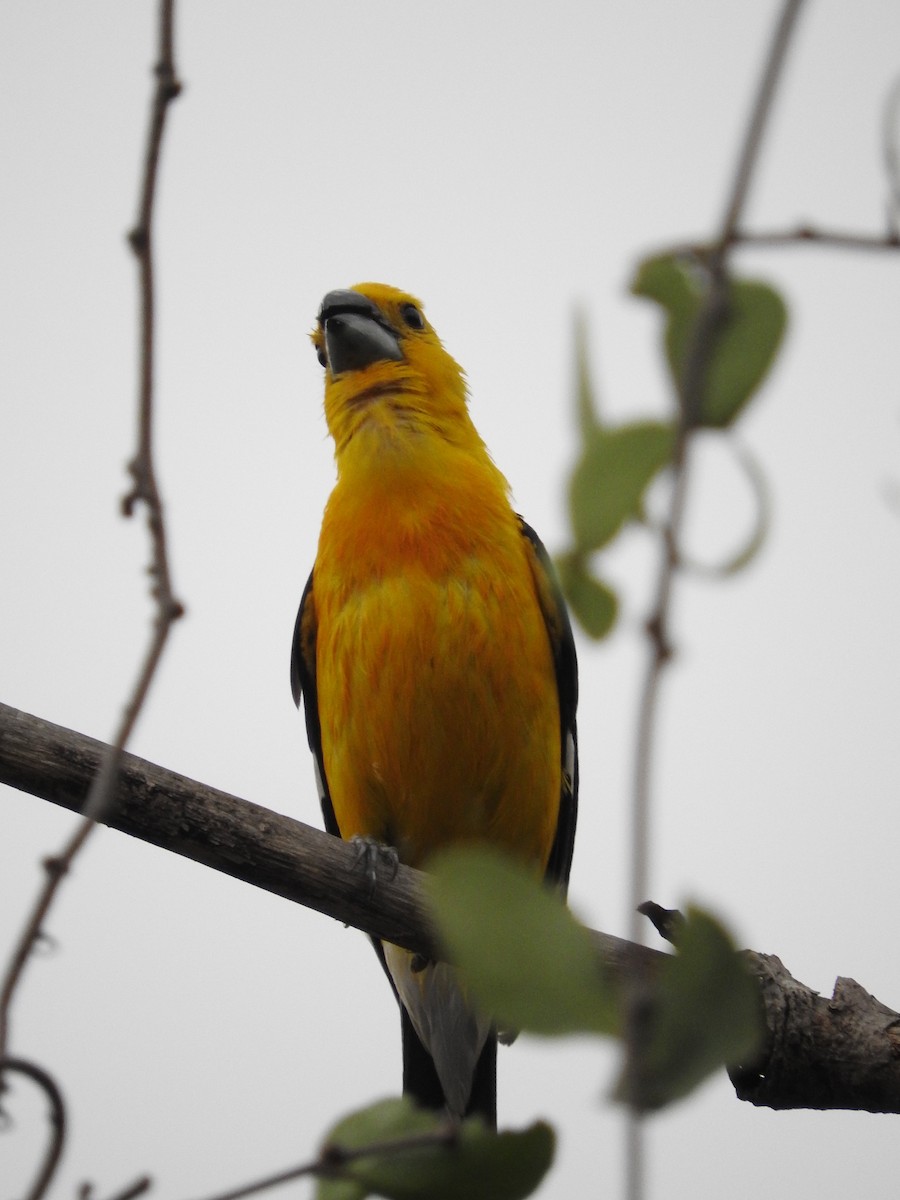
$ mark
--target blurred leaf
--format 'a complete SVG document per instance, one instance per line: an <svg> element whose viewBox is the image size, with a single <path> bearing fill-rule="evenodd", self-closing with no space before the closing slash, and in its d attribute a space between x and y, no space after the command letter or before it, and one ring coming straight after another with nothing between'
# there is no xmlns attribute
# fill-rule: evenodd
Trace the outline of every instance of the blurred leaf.
<svg viewBox="0 0 900 1200"><path fill-rule="evenodd" d="M757 281L732 281L729 288L728 311L724 327L717 335L709 362L700 410L700 424L721 428L731 423L761 384L771 366L780 345L786 326L786 308L779 294L767 285Z"/></svg>
<svg viewBox="0 0 900 1200"><path fill-rule="evenodd" d="M320 1177L317 1182L315 1196L317 1200L362 1200L370 1194L363 1184L352 1179Z"/></svg>
<svg viewBox="0 0 900 1200"><path fill-rule="evenodd" d="M406 1136L434 1132L441 1128L440 1115L417 1108L407 1098L383 1100L350 1114L338 1122L326 1136L323 1156L332 1147L349 1150ZM355 1178L319 1178L316 1195L317 1200L360 1200L369 1194L369 1189Z"/></svg>
<svg viewBox="0 0 900 1200"><path fill-rule="evenodd" d="M697 418L699 425L721 428L731 423L763 381L771 366L782 340L787 320L786 306L778 293L762 281L728 280L727 309L723 322L712 337ZM707 277L699 263L684 256L663 256L645 261L640 266L632 286L633 293L652 299L666 311L668 318L665 336L665 346L671 374L677 390L681 388L686 356L692 340L695 323L703 305L708 287Z"/></svg>
<svg viewBox="0 0 900 1200"><path fill-rule="evenodd" d="M639 1022L629 1063L616 1089L617 1097L644 1111L658 1109L687 1094L715 1070L747 1060L758 1049L762 1032L761 1005L758 987L727 932L712 916L692 906L679 936L677 952L668 958L658 979L636 1015Z"/></svg>
<svg viewBox="0 0 900 1200"><path fill-rule="evenodd" d="M428 863L428 886L441 938L481 1006L503 1025L549 1036L577 1032L616 1033L619 1027L618 1003L586 929L576 921L559 896L539 881L531 871L497 851L482 846L447 849Z"/></svg>
<svg viewBox="0 0 900 1200"><path fill-rule="evenodd" d="M555 1139L552 1129L540 1121L522 1131L493 1132L479 1118L464 1121L453 1144L427 1144L428 1134L446 1134L447 1122L441 1115L417 1108L409 1099L384 1100L341 1121L328 1137L326 1146L357 1150L369 1144L382 1146L375 1153L354 1159L339 1168L349 1178L320 1180L316 1200L361 1200L370 1194L393 1200L519 1200L536 1190L554 1159ZM427 1139L422 1146L391 1147L388 1142L409 1137Z"/></svg>
<svg viewBox="0 0 900 1200"><path fill-rule="evenodd" d="M685 256L663 255L649 258L641 262L631 286L632 293L655 301L669 313L670 319L691 322L699 305L701 290L697 278L698 271L694 260Z"/></svg>
<svg viewBox="0 0 900 1200"><path fill-rule="evenodd" d="M656 473L670 461L674 440L672 425L653 421L643 421L616 427L596 427L586 441L581 457L574 470L569 485L570 512L577 550L583 553L600 549L612 539L627 520L641 517L644 493Z"/></svg>
<svg viewBox="0 0 900 1200"><path fill-rule="evenodd" d="M618 598L612 588L594 576L589 570L582 556L576 554L560 555L555 562L558 577L570 610L588 635L598 640L608 635L615 623L618 613Z"/></svg>

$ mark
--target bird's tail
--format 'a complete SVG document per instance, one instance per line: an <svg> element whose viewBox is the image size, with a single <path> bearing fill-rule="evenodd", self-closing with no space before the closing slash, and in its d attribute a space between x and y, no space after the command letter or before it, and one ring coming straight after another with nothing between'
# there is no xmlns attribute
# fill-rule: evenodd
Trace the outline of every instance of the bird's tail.
<svg viewBox="0 0 900 1200"><path fill-rule="evenodd" d="M424 1106L448 1111L459 1119L477 1112L494 1128L496 1124L496 1035L489 1021L472 1006L453 968L445 963L417 964L409 951L384 943L385 962L401 1002L403 1054L403 1091Z"/></svg>

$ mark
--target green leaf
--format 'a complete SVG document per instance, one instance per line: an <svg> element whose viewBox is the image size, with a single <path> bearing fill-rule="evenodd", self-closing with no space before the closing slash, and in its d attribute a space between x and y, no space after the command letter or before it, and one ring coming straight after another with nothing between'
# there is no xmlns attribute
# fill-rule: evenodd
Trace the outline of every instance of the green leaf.
<svg viewBox="0 0 900 1200"><path fill-rule="evenodd" d="M640 263L631 287L632 293L655 301L669 313L670 319L689 320L695 315L701 293L697 281L697 272L692 260L683 256L663 255L649 258Z"/></svg>
<svg viewBox="0 0 900 1200"><path fill-rule="evenodd" d="M760 386L771 366L784 334L787 316L784 303L778 293L764 283L757 281L733 281L729 288L728 311L724 326L715 339L707 370L700 410L700 424L720 428L729 425Z"/></svg>
<svg viewBox="0 0 900 1200"><path fill-rule="evenodd" d="M746 1061L758 1050L762 1033L761 1005L758 987L727 932L712 916L692 906L679 936L676 954L668 958L647 1002L641 1004L629 1062L617 1087L616 1096L640 1110L655 1110L686 1095L716 1069Z"/></svg>
<svg viewBox="0 0 900 1200"><path fill-rule="evenodd" d="M417 1108L408 1099L387 1099L355 1112L340 1120L327 1135L322 1155L325 1159L333 1147L342 1150L356 1150L364 1146L382 1143L405 1136L427 1134L440 1128L439 1115ZM370 1193L367 1187L350 1173L350 1163L340 1169L346 1174L335 1178L320 1176L316 1194L317 1200L361 1200Z"/></svg>
<svg viewBox="0 0 900 1200"><path fill-rule="evenodd" d="M503 1025L549 1036L577 1032L616 1033L619 1026L618 1005L612 984L605 975L587 930L577 922L560 898L520 864L494 850L482 846L450 849L439 854L428 864L428 888L441 938L481 1006Z"/></svg>
<svg viewBox="0 0 900 1200"><path fill-rule="evenodd" d="M766 377L783 338L787 320L787 309L779 294L764 282L752 280L728 280L725 315L711 337L696 421L698 425L720 428L732 423ZM656 301L668 314L664 346L676 390L681 390L686 358L693 341L695 325L709 290L709 279L698 262L682 256L661 256L642 263L632 285L632 292Z"/></svg>
<svg viewBox="0 0 900 1200"><path fill-rule="evenodd" d="M316 1200L363 1200L369 1193L367 1189L362 1183L350 1178L338 1178L320 1177L316 1187Z"/></svg>
<svg viewBox="0 0 900 1200"><path fill-rule="evenodd" d="M616 427L597 427L586 440L581 457L574 470L569 485L570 514L577 550L583 553L600 549L612 539L627 520L641 518L643 497L649 484L660 469L671 460L675 432L670 424L652 421L643 421Z"/></svg>
<svg viewBox="0 0 900 1200"><path fill-rule="evenodd" d="M384 1100L341 1121L328 1136L324 1156L336 1149L355 1150L371 1145L374 1152L335 1166L344 1178L321 1179L316 1200L361 1200L371 1194L393 1200L519 1200L535 1191L552 1163L556 1139L551 1127L540 1121L524 1130L495 1133L477 1118L465 1121L450 1144L444 1141L449 1129L446 1120L437 1114L416 1108L408 1099Z"/></svg>
<svg viewBox="0 0 900 1200"><path fill-rule="evenodd" d="M584 630L593 638L598 640L610 634L618 615L618 597L611 587L591 573L583 557L576 553L558 556L555 563L560 584L570 609Z"/></svg>

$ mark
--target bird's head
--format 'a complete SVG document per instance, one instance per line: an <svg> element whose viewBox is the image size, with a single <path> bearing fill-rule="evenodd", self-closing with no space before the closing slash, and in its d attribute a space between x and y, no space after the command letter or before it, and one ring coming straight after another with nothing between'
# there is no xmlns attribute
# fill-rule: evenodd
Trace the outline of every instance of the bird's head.
<svg viewBox="0 0 900 1200"><path fill-rule="evenodd" d="M477 436L468 417L463 371L444 348L425 316L420 301L407 293L384 284L364 283L347 290L332 291L324 297L311 338L325 372L325 416L339 456L354 437L364 431L374 434L377 444L409 445L421 436L434 435L457 444Z"/></svg>

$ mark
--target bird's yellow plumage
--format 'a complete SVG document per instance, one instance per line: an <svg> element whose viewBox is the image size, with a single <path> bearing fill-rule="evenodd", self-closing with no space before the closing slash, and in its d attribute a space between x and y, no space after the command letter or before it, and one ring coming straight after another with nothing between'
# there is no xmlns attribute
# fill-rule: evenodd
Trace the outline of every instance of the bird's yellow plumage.
<svg viewBox="0 0 900 1200"><path fill-rule="evenodd" d="M414 297L383 285L365 284L326 296L313 339L325 369L325 413L335 445L337 481L324 514L316 561L298 618L294 652L295 695L304 690L311 745L316 754L327 824L344 838L363 836L395 847L402 862L421 867L430 853L453 842L487 841L565 882L574 830L574 657L568 623L540 543L509 505L508 487L469 418L463 373L438 340ZM408 959L394 949L387 956L390 973L412 1020L442 1074L441 1059L454 1059L455 1049L434 1051L430 1026L448 985L410 977ZM441 1080L450 1109L463 1111L488 1026L477 1021L460 1085ZM460 1020L458 994L450 1024Z"/></svg>

